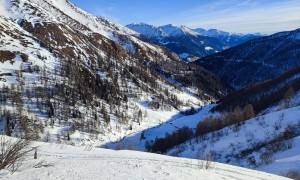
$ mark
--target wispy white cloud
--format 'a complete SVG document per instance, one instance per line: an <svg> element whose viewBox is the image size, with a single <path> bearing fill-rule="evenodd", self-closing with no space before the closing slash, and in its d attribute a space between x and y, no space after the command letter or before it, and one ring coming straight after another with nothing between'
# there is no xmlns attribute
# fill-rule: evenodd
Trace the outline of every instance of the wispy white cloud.
<svg viewBox="0 0 300 180"><path fill-rule="evenodd" d="M222 0L218 0L210 3L205 4L195 8L181 12L175 15L153 21L154 24L164 24L171 21L176 24L183 24L193 28L199 27L208 28L216 28L233 32L256 32L269 33L300 28L300 0L294 0L276 1L266 0L257 1L253 0L246 0L242 1L238 0L230 0L226 1Z"/></svg>

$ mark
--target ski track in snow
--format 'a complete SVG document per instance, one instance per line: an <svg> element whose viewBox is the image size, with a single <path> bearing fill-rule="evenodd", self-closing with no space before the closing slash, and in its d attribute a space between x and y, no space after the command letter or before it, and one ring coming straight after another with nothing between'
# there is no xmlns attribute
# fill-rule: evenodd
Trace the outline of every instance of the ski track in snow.
<svg viewBox="0 0 300 180"><path fill-rule="evenodd" d="M207 170L199 168L199 161L190 159L178 158L160 155L141 152L127 151L116 151L96 148L86 152L83 147L75 147L67 145L52 144L48 143L35 142L33 145L38 146L38 160L34 160L30 157L24 161L24 163L18 171L13 174L11 174L6 170L0 172L3 179L89 179L197 179L202 178L215 180L222 179L286 179L282 177L252 170L217 163L213 163L212 168ZM52 167L33 168L32 166L42 160L53 165Z"/></svg>

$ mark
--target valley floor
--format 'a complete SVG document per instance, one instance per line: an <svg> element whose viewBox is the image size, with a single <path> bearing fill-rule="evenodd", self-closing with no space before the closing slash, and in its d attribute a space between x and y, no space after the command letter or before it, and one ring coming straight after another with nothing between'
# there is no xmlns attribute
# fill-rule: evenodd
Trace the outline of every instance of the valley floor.
<svg viewBox="0 0 300 180"><path fill-rule="evenodd" d="M91 149L87 147L76 147L67 145L36 142L33 144L38 147L38 159L34 161L33 157L28 157L18 171L11 175L7 170L0 171L0 179L73 179L71 180L80 179L214 179L212 180L221 179L286 179L282 177L265 173L228 165L217 163L212 164L212 166L209 170L199 168L199 161L190 159L172 157L154 154L130 151L117 151L97 148ZM49 164L54 165L50 167L35 168L32 166L43 160Z"/></svg>

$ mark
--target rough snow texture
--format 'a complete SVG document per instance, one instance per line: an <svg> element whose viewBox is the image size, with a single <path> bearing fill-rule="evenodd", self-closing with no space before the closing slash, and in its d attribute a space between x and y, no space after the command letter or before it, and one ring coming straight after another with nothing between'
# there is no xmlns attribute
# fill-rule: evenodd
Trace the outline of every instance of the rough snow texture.
<svg viewBox="0 0 300 180"><path fill-rule="evenodd" d="M199 168L200 161L196 160L177 158L160 155L129 151L116 151L101 149L89 149L89 147L73 147L68 145L56 144L34 143L35 146L39 146L38 151L38 159L34 160L30 157L27 159L18 171L11 175L8 171L4 170L0 171L1 177L3 179L50 179L66 179L75 180L84 179L88 180L101 179L108 179L112 180L117 179L189 179L202 179L202 178L214 180L233 179L245 180L266 179L274 180L285 179L285 178L278 176L265 173L218 163L213 163L209 170ZM32 166L43 160L53 166L51 167L32 168Z"/></svg>

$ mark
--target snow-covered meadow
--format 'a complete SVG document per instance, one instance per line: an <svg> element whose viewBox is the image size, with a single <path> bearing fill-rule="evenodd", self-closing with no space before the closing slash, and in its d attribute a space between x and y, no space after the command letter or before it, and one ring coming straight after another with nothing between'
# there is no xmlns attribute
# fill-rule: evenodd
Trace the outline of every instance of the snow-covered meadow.
<svg viewBox="0 0 300 180"><path fill-rule="evenodd" d="M38 146L38 158L33 160L33 154L27 158L17 172L12 174L6 170L0 171L0 175L2 179L27 179L68 179L72 180L81 179L111 179L168 179L209 179L213 180L226 179L267 179L274 180L286 178L274 175L248 169L217 163L212 163L210 169L200 168L201 161L189 159L172 157L161 155L123 150L117 151L97 148L81 147L77 147L61 144L53 144L49 143L33 142L32 146ZM44 160L44 164L51 165L48 167L44 167L34 168L33 166L40 162Z"/></svg>

